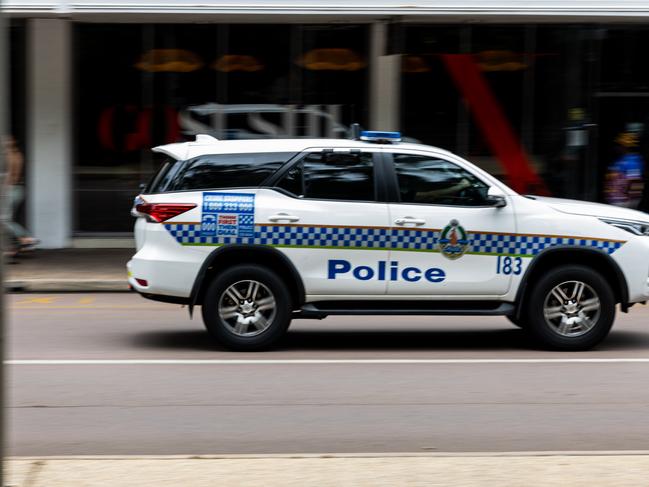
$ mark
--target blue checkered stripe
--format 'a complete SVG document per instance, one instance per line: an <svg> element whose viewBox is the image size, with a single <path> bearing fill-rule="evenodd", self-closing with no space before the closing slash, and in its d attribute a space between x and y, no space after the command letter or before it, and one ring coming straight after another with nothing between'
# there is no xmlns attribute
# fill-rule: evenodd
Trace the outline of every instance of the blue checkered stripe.
<svg viewBox="0 0 649 487"><path fill-rule="evenodd" d="M622 246L624 242L571 237L555 236L515 235L484 233L469 234L471 240L471 244L468 252L473 253L507 255L532 256L536 255L543 250L549 247L558 246L569 246L588 247L602 250L611 255Z"/></svg>
<svg viewBox="0 0 649 487"><path fill-rule="evenodd" d="M324 227L307 226L263 225L255 225L254 237L206 236L201 235L200 224L165 225L171 235L182 245L222 245L235 243L240 244L256 244L276 246L332 247L367 249L388 248L390 239L388 230L380 228Z"/></svg>
<svg viewBox="0 0 649 487"><path fill-rule="evenodd" d="M436 250L436 247L441 231L409 229L391 229L390 233L391 235L391 240L390 248L396 250L405 250L432 251Z"/></svg>
<svg viewBox="0 0 649 487"><path fill-rule="evenodd" d="M283 246L331 247L376 249L387 248L389 244L389 233L387 229L376 228L328 227L307 227L275 225L271 226L255 226L255 236L259 244Z"/></svg>
<svg viewBox="0 0 649 487"><path fill-rule="evenodd" d="M340 228L336 227L271 225L255 225L254 237L210 236L201 236L200 224L185 223L164 225L170 233L181 245L192 245L257 244L275 246L310 247L335 247L355 249L387 249L409 251L439 251L438 242L442 230L393 229L362 227L357 228L349 227ZM469 233L470 244L466 253L502 255L534 256L546 248L553 246L564 245L596 248L611 254L622 246L624 242L557 236L514 235L492 233Z"/></svg>

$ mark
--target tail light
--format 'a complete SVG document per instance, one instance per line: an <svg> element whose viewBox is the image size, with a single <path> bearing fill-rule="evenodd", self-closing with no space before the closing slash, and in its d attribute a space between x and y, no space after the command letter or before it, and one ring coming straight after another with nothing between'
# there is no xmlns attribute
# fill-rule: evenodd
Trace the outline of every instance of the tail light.
<svg viewBox="0 0 649 487"><path fill-rule="evenodd" d="M131 213L134 217L144 217L147 221L155 223L163 222L195 208L198 205L189 203L150 203L138 196L135 200Z"/></svg>

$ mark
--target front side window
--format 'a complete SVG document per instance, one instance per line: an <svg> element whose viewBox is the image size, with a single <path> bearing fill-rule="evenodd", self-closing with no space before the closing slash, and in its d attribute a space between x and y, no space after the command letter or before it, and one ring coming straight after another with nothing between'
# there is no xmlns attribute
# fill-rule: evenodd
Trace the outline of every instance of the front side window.
<svg viewBox="0 0 649 487"><path fill-rule="evenodd" d="M431 156L404 154L392 154L399 187L400 199L401 203L411 203L468 206L481 206L486 204L488 190L489 186L464 169L451 162Z"/></svg>
<svg viewBox="0 0 649 487"><path fill-rule="evenodd" d="M277 186L295 196L313 199L365 201L375 201L372 153L343 153L325 152L309 154L286 174Z"/></svg>
<svg viewBox="0 0 649 487"><path fill-rule="evenodd" d="M166 191L195 190L243 187L257 187L295 154L291 153L241 153L239 154L227 154L205 155L188 160L168 187Z"/></svg>

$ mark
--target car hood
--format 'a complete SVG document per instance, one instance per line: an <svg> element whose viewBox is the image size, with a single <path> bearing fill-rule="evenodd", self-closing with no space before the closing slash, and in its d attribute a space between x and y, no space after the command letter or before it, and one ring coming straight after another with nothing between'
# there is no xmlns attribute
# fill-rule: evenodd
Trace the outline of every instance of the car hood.
<svg viewBox="0 0 649 487"><path fill-rule="evenodd" d="M629 220L645 222L649 222L649 214L626 208L598 203L575 200L546 197L536 196L530 196L535 200L546 204L557 211L570 214L600 217L614 219Z"/></svg>

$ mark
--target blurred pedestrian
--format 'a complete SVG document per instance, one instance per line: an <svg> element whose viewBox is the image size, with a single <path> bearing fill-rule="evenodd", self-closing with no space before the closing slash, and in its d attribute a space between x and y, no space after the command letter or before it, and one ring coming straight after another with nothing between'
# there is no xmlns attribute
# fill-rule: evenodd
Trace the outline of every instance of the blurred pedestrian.
<svg viewBox="0 0 649 487"><path fill-rule="evenodd" d="M29 235L28 231L19 223L15 221L15 217L16 211L24 199L25 194L23 177L24 167L24 158L13 136L5 136L2 141L5 160L7 170L5 176L4 186L5 204L3 219L3 223L11 240L6 243L8 249L7 254L10 256L14 256L20 251L29 249L38 244L38 240Z"/></svg>
<svg viewBox="0 0 649 487"><path fill-rule="evenodd" d="M642 197L637 209L644 212L649 213L649 164L645 164L644 171L644 180ZM639 152L647 157L649 154L649 130L643 130L642 135L640 139ZM649 127L649 117L648 115L643 124L643 127Z"/></svg>
<svg viewBox="0 0 649 487"><path fill-rule="evenodd" d="M605 197L607 203L628 208L637 208L642 197L643 191L643 184L644 162L642 157L638 152L638 134L631 132L624 132L619 134L615 141L619 157L609 167L606 175L605 186Z"/></svg>
<svg viewBox="0 0 649 487"><path fill-rule="evenodd" d="M649 213L649 167L646 166L644 172L644 182L643 195L639 205L638 210Z"/></svg>

